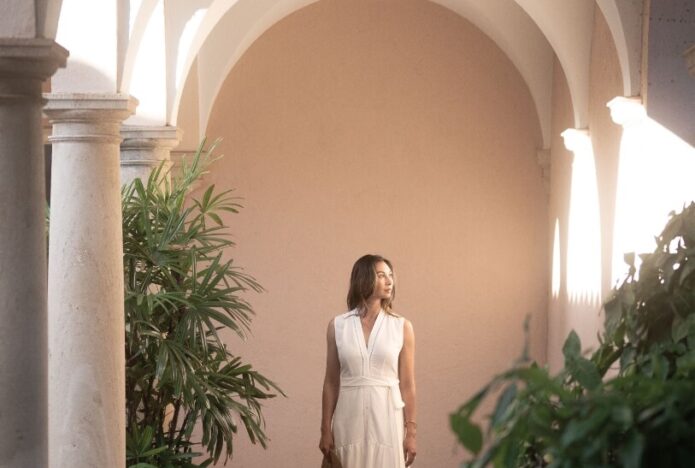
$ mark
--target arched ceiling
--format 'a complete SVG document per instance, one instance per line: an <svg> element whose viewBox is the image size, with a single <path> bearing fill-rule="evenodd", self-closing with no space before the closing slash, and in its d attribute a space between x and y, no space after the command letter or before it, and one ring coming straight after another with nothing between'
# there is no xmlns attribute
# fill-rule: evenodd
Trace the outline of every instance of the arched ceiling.
<svg viewBox="0 0 695 468"><path fill-rule="evenodd" d="M173 124L176 121L185 79L195 61L198 65L200 129L204 129L215 97L224 80L233 66L253 42L270 27L288 15L319 0L211 0L190 43L190 47L185 54L179 54L182 64L176 80L180 84L171 107L172 111L170 118Z"/></svg>
<svg viewBox="0 0 695 468"><path fill-rule="evenodd" d="M256 39L278 21L293 12L318 0L217 0L210 6L194 43L201 43L197 53L189 52L186 64L191 64L196 57L198 62L200 128L204 129L214 101L226 77L241 56ZM545 147L550 143L550 116L553 52L545 37L527 14L513 0L430 0L455 12L470 21L496 42L517 68L525 81L534 101ZM172 107L172 120L177 114L180 95ZM220 15L215 21L211 15Z"/></svg>
<svg viewBox="0 0 695 468"><path fill-rule="evenodd" d="M625 95L639 94L639 66L641 46L641 0L561 0L429 0L453 11L470 21L496 43L520 72L534 101L545 147L549 147L553 59L556 55L567 77L574 113L574 124L578 129L588 125L589 67L594 9L597 4L607 21L615 42L623 75ZM212 106L225 78L242 55L259 36L283 18L318 0L168 0L164 3L166 30L166 121L175 126L186 79L196 62L200 129L204 129ZM147 60L135 60L142 45L143 29L149 24L145 19L153 4L164 0L130 0L132 18L129 47L123 66L122 92L127 92L133 87L132 78L148 74L132 70L138 66L147 66ZM135 96L142 102L147 100L149 95L159 96L160 90Z"/></svg>

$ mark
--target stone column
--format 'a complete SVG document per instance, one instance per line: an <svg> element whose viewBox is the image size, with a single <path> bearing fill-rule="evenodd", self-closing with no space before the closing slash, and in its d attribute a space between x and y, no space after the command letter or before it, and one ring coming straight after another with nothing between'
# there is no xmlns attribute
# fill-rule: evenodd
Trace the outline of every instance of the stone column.
<svg viewBox="0 0 695 468"><path fill-rule="evenodd" d="M53 124L53 133L50 139L53 146L48 288L49 396L49 459L51 468L125 467L125 378L122 237L119 165L120 125L134 110L137 101L126 96L113 94L49 94L45 112Z"/></svg>
<svg viewBox="0 0 695 468"><path fill-rule="evenodd" d="M172 149L178 145L181 137L181 132L178 128L169 126L122 126L121 133L123 140L121 147L121 183L126 184L137 178L141 178L145 184L152 170L164 162L168 170L170 166L170 154Z"/></svg>
<svg viewBox="0 0 695 468"><path fill-rule="evenodd" d="M46 265L44 161L41 129L41 83L66 63L67 51L50 39L16 39L0 38L0 468L30 468L47 466L47 388Z"/></svg>

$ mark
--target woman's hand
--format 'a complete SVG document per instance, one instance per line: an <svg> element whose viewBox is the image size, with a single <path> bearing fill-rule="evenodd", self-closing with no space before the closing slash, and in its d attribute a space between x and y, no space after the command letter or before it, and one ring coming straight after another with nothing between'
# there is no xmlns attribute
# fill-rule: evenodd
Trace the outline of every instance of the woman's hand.
<svg viewBox="0 0 695 468"><path fill-rule="evenodd" d="M403 343L399 358L399 371L400 389L403 401L405 404L403 411L405 430L405 435L403 446L406 466L411 466L415 460L416 452L417 409L416 404L416 393L414 363L415 345L414 334L412 325L409 320L404 320Z"/></svg>
<svg viewBox="0 0 695 468"><path fill-rule="evenodd" d="M319 447L324 456L329 456L330 452L334 450L334 440L333 436L332 431L322 431L320 440Z"/></svg>
<svg viewBox="0 0 695 468"><path fill-rule="evenodd" d="M414 433L407 433L403 444L405 459L405 466L407 467L413 464L415 460L416 452L416 438Z"/></svg>

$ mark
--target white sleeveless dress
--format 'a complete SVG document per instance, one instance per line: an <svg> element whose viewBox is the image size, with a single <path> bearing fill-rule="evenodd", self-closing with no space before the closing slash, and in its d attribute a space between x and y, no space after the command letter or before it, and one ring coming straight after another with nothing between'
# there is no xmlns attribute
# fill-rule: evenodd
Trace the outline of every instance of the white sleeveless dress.
<svg viewBox="0 0 695 468"><path fill-rule="evenodd" d="M379 313L369 337L369 342L365 343L359 316L354 310L335 317L334 321L336 342L340 365L340 391L333 419L333 431L336 453L344 468L403 468L405 464L403 450L404 427L403 410L404 405L399 388L398 369L399 354L403 345L404 318L391 315L383 311Z"/></svg>

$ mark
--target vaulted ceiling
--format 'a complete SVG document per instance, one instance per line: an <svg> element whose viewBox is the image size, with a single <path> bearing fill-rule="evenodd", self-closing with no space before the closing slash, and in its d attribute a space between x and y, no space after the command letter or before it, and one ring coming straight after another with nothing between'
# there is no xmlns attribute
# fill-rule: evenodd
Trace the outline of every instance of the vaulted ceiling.
<svg viewBox="0 0 695 468"><path fill-rule="evenodd" d="M227 75L239 59L255 40L284 17L319 0L129 0L127 11L118 10L121 16L127 15L127 28L120 28L117 35L118 65L115 79L119 91L133 94L141 101L134 122L140 124L176 125L186 80L196 64L199 125L204 130L214 101ZM630 96L639 95L639 66L641 50L641 0L504 0L429 0L462 16L494 41L519 71L534 102L545 148L550 145L550 125L552 70L555 56L563 69L570 91L576 128L586 127L588 122L589 66L594 10L598 6L610 27L622 71L624 94ZM61 43L61 29L66 35L76 20L69 17L75 11L69 7L78 0L64 0L57 40ZM88 46L75 40L65 46L79 55L80 49Z"/></svg>

